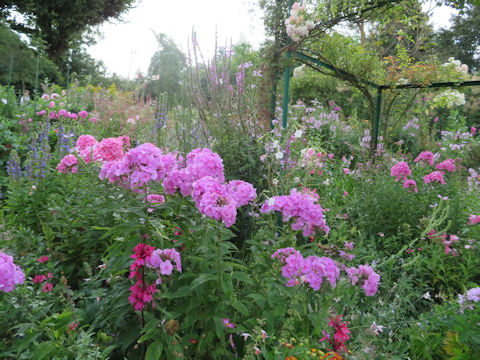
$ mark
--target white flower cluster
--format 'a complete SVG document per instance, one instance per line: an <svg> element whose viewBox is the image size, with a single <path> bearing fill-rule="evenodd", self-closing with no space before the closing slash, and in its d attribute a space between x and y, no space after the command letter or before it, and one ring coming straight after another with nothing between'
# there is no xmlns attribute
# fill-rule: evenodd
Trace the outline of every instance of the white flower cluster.
<svg viewBox="0 0 480 360"><path fill-rule="evenodd" d="M306 66L307 65L303 64L301 66L294 68L293 73L293 77L297 77L295 78L302 77L304 74L304 70Z"/></svg>
<svg viewBox="0 0 480 360"><path fill-rule="evenodd" d="M314 28L314 24L311 20L307 20L307 14L304 6L296 2L292 6L291 14L289 18L285 20L286 30L289 37L295 42L297 42L308 35L310 31Z"/></svg>
<svg viewBox="0 0 480 360"><path fill-rule="evenodd" d="M456 71L465 75L469 74L468 73L468 65L464 64L462 64L460 60L456 60L455 58L451 57L450 57L446 63L442 64L443 67L453 67Z"/></svg>
<svg viewBox="0 0 480 360"><path fill-rule="evenodd" d="M455 106L461 106L465 104L466 102L464 93L461 93L457 90L455 90L449 89L437 95L433 100L434 104L436 104L440 106L445 106L449 108Z"/></svg>

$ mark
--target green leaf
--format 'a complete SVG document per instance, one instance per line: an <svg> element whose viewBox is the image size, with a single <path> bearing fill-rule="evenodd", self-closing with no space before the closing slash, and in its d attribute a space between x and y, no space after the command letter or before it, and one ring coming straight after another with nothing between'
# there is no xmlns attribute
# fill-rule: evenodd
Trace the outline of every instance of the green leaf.
<svg viewBox="0 0 480 360"><path fill-rule="evenodd" d="M151 344L150 345L147 350L145 356L145 360L156 360L160 359L161 356L163 351L163 345L160 341L156 341Z"/></svg>
<svg viewBox="0 0 480 360"><path fill-rule="evenodd" d="M240 272L236 272L232 273L232 278L237 280L242 281L249 284L253 285L253 281L246 273Z"/></svg>
<svg viewBox="0 0 480 360"><path fill-rule="evenodd" d="M39 360L41 360L51 353L51 351L55 349L55 346L53 342L41 342L36 348L32 356L32 358Z"/></svg>
<svg viewBox="0 0 480 360"><path fill-rule="evenodd" d="M217 275L204 273L205 274L202 274L194 280L192 281L191 286L192 289L197 287L202 284L209 281L216 280L218 279Z"/></svg>
<svg viewBox="0 0 480 360"><path fill-rule="evenodd" d="M247 307L240 301L237 301L232 304L232 305L235 309L241 313L242 315L247 316L249 315L249 311Z"/></svg>

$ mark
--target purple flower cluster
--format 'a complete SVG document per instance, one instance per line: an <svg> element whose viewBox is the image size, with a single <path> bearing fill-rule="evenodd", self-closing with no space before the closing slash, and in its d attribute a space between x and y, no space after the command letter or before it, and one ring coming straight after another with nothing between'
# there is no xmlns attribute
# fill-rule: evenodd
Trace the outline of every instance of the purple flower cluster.
<svg viewBox="0 0 480 360"><path fill-rule="evenodd" d="M323 230L327 235L329 232L329 228L326 224L322 207L315 202L319 199L313 197L308 193L304 193L298 192L295 188L290 190L290 195L276 196L271 198L264 203L260 211L263 213L268 213L272 211L280 211L283 215L283 221L287 222L293 217L294 221L291 226L292 230L303 230L303 235L306 236L314 235L318 229Z"/></svg>
<svg viewBox="0 0 480 360"><path fill-rule="evenodd" d="M347 274L353 286L354 285L361 280L363 280L362 288L365 292L367 296L372 296L377 293L380 277L370 266L366 265L361 265L357 268L354 267L346 269Z"/></svg>
<svg viewBox="0 0 480 360"><path fill-rule="evenodd" d="M160 275L164 275L168 276L172 274L173 268L173 262L178 272L182 273L181 261L180 254L176 250L172 248L173 249L157 249L152 252L146 263L148 267L153 268L158 270L159 276L157 280L156 279L156 284L161 284L162 282Z"/></svg>
<svg viewBox="0 0 480 360"><path fill-rule="evenodd" d="M463 304L467 301L469 301L473 303L476 303L480 301L480 287L476 287L476 288L469 289L466 293L467 294L460 294L458 295L459 299L459 304Z"/></svg>
<svg viewBox="0 0 480 360"><path fill-rule="evenodd" d="M0 291L10 292L14 289L15 285L23 284L25 279L25 275L19 266L15 265L13 261L13 257L8 255L4 253L0 253Z"/></svg>
<svg viewBox="0 0 480 360"><path fill-rule="evenodd" d="M225 185L221 184L217 179L210 176L205 176L193 183L192 197L197 207L201 213L217 220L222 220L226 227L230 227L236 220L236 210L241 206L246 205L255 199L256 195L256 191L251 184L239 180L235 180Z"/></svg>
<svg viewBox="0 0 480 360"><path fill-rule="evenodd" d="M336 287L336 281L340 275L340 271L333 260L327 257L308 256L305 260L299 252L292 248L284 248L277 251L270 257L280 259L281 263L285 264L282 268L282 276L288 279L286 286L288 287L292 287L299 284L301 279L304 283L308 283L311 288L317 291L320 289L324 278L328 279L332 288Z"/></svg>
<svg viewBox="0 0 480 360"><path fill-rule="evenodd" d="M172 195L179 189L183 197L191 195L193 188L193 183L205 176L209 176L216 179L222 184L225 180L223 172L223 162L219 155L206 148L198 148L187 154L186 167L174 166L170 172L168 172L167 177L164 182L165 193Z"/></svg>
<svg viewBox="0 0 480 360"><path fill-rule="evenodd" d="M146 143L129 150L122 159L105 162L100 173L100 179L109 179L110 182L118 182L123 186L136 191L148 185L150 181L159 182L164 179L167 173L167 169L176 166L172 163L176 161L176 154L165 154L158 148L154 144ZM98 146L102 143L101 141Z"/></svg>

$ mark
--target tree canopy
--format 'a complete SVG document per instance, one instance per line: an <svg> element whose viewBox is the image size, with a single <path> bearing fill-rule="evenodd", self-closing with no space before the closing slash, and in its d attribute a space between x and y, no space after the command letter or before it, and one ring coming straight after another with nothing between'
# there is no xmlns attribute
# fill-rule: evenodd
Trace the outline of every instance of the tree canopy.
<svg viewBox="0 0 480 360"><path fill-rule="evenodd" d="M131 8L135 0L97 0L93 1L77 0L66 1L62 0L0 0L0 15L5 18L11 29L25 34L31 38L41 38L46 44L46 52L49 59L58 64L63 56L69 49L74 41L86 41L85 34L95 26L109 19L115 19Z"/></svg>

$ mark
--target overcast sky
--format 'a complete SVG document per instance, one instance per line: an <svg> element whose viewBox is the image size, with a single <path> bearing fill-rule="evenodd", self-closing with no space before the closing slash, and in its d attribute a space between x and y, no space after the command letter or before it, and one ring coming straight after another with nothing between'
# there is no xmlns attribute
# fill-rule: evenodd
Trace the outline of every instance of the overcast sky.
<svg viewBox="0 0 480 360"><path fill-rule="evenodd" d="M212 55L215 41L215 33L217 33L219 45L246 40L256 48L265 38L260 11L252 12L254 0L179 0L173 1L151 0L141 0L136 7L123 16L124 22L106 23L99 28L104 37L95 46L88 48L89 53L96 59L104 62L108 72L131 78L138 72L146 73L151 58L156 50L156 41L153 32L166 34L172 38L185 54L188 48L188 40L191 36L192 28L196 31L199 44L203 52ZM433 20L436 26L447 26L451 12L448 8L434 12Z"/></svg>

